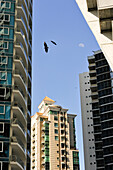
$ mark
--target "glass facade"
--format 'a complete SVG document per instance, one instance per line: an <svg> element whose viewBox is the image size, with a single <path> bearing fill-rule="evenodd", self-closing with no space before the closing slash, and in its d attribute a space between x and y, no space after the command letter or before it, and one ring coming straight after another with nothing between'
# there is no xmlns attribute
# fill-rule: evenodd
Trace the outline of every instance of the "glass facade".
<svg viewBox="0 0 113 170"><path fill-rule="evenodd" d="M11 103L12 84L12 73L13 59L14 33L14 29L15 11L15 1L10 0L6 1L0 1L0 16L1 14L0 21L0 92L0 124L2 124L4 130L0 131L0 142L3 142L3 152L0 153L0 162L2 162L2 168L7 170L8 169L9 155L9 151L10 133L10 121Z"/></svg>

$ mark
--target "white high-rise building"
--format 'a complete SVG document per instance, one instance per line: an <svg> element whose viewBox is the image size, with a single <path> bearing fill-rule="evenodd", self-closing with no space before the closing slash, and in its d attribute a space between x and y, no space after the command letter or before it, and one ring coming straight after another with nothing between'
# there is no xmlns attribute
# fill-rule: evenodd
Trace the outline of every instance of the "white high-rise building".
<svg viewBox="0 0 113 170"><path fill-rule="evenodd" d="M82 123L83 139L84 154L84 158L85 170L96 170L96 166L95 151L94 134L93 124L92 113L91 97L91 93L89 79L89 73L87 72L85 72L79 75L80 89L81 103L81 107Z"/></svg>

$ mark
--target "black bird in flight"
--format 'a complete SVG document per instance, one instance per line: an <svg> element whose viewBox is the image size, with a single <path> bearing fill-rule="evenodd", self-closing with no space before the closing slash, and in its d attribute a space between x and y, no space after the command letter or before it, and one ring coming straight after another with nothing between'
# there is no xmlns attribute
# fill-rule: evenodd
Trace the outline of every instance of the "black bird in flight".
<svg viewBox="0 0 113 170"><path fill-rule="evenodd" d="M57 45L56 42L55 42L51 40L51 42L55 45Z"/></svg>
<svg viewBox="0 0 113 170"><path fill-rule="evenodd" d="M50 47L48 47L46 42L44 42L44 48L46 53L48 52L48 48Z"/></svg>

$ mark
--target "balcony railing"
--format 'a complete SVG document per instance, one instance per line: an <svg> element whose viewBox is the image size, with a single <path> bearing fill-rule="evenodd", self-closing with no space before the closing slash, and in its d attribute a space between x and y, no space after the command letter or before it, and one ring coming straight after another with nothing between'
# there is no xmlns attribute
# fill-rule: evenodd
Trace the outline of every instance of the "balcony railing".
<svg viewBox="0 0 113 170"><path fill-rule="evenodd" d="M14 101L12 104L12 106L15 106L19 108L23 114L26 119L26 115L23 108L22 107L18 102L19 101Z"/></svg>
<svg viewBox="0 0 113 170"><path fill-rule="evenodd" d="M20 121L16 118L13 118L11 121L12 124L16 124L20 126L25 135L26 135L26 132L24 127Z"/></svg>
<svg viewBox="0 0 113 170"><path fill-rule="evenodd" d="M22 160L16 155L12 155L10 158L11 163L12 162L16 162L20 164L23 169L24 169L24 164Z"/></svg>
<svg viewBox="0 0 113 170"><path fill-rule="evenodd" d="M21 146L24 151L25 153L26 151L26 150L24 146L24 145L21 140L14 136L11 137L11 142L17 143Z"/></svg>
<svg viewBox="0 0 113 170"><path fill-rule="evenodd" d="M25 85L26 86L26 83L24 78L21 72L19 71L21 70L15 69L15 71L13 73L17 75L20 75ZM28 87L26 87L26 88L27 88Z"/></svg>
<svg viewBox="0 0 113 170"><path fill-rule="evenodd" d="M22 64L24 68L24 70L27 76L27 71L24 63L22 59L22 57L18 56L13 57L17 60L19 60Z"/></svg>

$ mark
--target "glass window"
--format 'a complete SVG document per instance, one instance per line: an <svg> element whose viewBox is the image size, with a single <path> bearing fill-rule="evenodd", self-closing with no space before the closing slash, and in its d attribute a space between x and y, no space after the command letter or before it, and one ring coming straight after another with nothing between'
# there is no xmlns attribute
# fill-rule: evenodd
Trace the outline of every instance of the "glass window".
<svg viewBox="0 0 113 170"><path fill-rule="evenodd" d="M3 142L0 142L0 152L3 152Z"/></svg>
<svg viewBox="0 0 113 170"><path fill-rule="evenodd" d="M4 88L0 87L0 96L3 97L6 95L6 88Z"/></svg>
<svg viewBox="0 0 113 170"><path fill-rule="evenodd" d="M7 64L7 57L3 56L0 56L0 64Z"/></svg>
<svg viewBox="0 0 113 170"><path fill-rule="evenodd" d="M58 134L58 130L56 128L55 130L55 134Z"/></svg>
<svg viewBox="0 0 113 170"><path fill-rule="evenodd" d="M57 122L58 118L57 116L56 116L54 116L54 120L56 120Z"/></svg>
<svg viewBox="0 0 113 170"><path fill-rule="evenodd" d="M55 136L55 140L58 141L58 136Z"/></svg>
<svg viewBox="0 0 113 170"><path fill-rule="evenodd" d="M3 133L4 131L4 123L0 123L0 133Z"/></svg>
<svg viewBox="0 0 113 170"><path fill-rule="evenodd" d="M5 111L5 106L4 105L0 105L0 114L4 114L5 113L4 109Z"/></svg>
<svg viewBox="0 0 113 170"><path fill-rule="evenodd" d="M58 123L54 123L54 127L58 127Z"/></svg>
<svg viewBox="0 0 113 170"><path fill-rule="evenodd" d="M4 48L7 49L8 49L8 42L4 42Z"/></svg>
<svg viewBox="0 0 113 170"><path fill-rule="evenodd" d="M7 76L7 72L0 72L0 80L6 80Z"/></svg>
<svg viewBox="0 0 113 170"><path fill-rule="evenodd" d="M10 15L5 14L4 17L5 21L9 21L10 19Z"/></svg>
<svg viewBox="0 0 113 170"><path fill-rule="evenodd" d="M4 28L4 34L7 35L9 34L9 32L8 28Z"/></svg>
<svg viewBox="0 0 113 170"><path fill-rule="evenodd" d="M0 170L2 170L2 162L0 162Z"/></svg>
<svg viewBox="0 0 113 170"><path fill-rule="evenodd" d="M9 2L5 2L5 6L6 8L10 8L11 7L11 3Z"/></svg>

